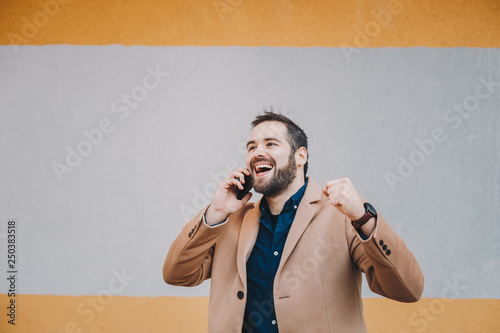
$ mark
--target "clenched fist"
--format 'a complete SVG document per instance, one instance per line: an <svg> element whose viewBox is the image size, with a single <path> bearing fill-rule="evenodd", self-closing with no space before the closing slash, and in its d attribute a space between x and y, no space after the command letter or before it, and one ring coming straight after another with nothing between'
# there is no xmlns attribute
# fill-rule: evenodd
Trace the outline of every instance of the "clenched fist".
<svg viewBox="0 0 500 333"><path fill-rule="evenodd" d="M351 181L347 178L341 178L327 182L325 187L322 190L325 195L329 198L330 203L338 209L342 213L347 216L350 220L355 221L361 218L365 212L363 200L356 190Z"/></svg>

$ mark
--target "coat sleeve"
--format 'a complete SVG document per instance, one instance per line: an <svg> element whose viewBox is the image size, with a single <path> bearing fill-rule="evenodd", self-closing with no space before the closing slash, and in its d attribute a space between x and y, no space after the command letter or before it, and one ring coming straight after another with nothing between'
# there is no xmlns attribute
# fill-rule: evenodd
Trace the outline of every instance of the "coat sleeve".
<svg viewBox="0 0 500 333"><path fill-rule="evenodd" d="M195 286L200 284L205 280L211 278L211 271L212 263L216 242L224 228L225 222L221 223L216 226L210 227L204 222L204 215L207 208L205 208L186 224L169 249L163 268L163 278L166 283L174 285L185 286Z"/></svg>
<svg viewBox="0 0 500 333"><path fill-rule="evenodd" d="M381 295L398 301L407 302L414 302L420 299L424 286L424 279L423 274L414 256L407 247L404 242L389 226L382 216L378 215L375 228L369 238L363 241L346 217L346 231L349 243L351 258L357 265L361 271L365 273L369 287L374 292Z"/></svg>

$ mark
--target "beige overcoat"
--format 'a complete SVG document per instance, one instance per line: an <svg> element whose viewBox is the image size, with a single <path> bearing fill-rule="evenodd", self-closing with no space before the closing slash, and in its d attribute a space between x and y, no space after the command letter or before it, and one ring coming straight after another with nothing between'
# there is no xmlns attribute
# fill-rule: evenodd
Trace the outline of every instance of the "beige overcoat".
<svg viewBox="0 0 500 333"><path fill-rule="evenodd" d="M362 240L347 218L328 202L320 187L313 179L309 179L304 196L298 208L288 235L274 282L274 302L279 333L366 332L361 295L361 272L365 273L370 289L376 293L398 301L407 302L417 301L423 292L424 278L418 263L403 241L389 226L379 213L375 230L367 240ZM188 222L170 247L163 269L164 280L171 285L194 286L211 277L208 332L212 333L241 332L246 301L246 262L251 252L258 233L260 212L258 203L248 203L237 212L229 216L226 222L210 228L203 220L206 208ZM262 308L266 310L266 304L261 304ZM268 318L253 318L257 320Z"/></svg>

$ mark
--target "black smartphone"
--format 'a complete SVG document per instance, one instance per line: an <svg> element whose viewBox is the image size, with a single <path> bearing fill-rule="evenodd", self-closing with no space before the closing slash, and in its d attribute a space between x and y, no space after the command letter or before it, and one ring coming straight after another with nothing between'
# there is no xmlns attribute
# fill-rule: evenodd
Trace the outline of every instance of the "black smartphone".
<svg viewBox="0 0 500 333"><path fill-rule="evenodd" d="M253 180L251 176L247 176L245 173L245 183L242 184L244 188L245 189L241 190L238 187L237 190L237 194L236 192L237 198L238 200L242 200L245 195L252 189L253 185Z"/></svg>

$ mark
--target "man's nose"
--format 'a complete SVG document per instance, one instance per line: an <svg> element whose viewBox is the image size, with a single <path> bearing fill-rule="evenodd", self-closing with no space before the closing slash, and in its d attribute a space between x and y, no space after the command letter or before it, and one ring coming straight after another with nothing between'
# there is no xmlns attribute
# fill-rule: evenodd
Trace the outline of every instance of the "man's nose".
<svg viewBox="0 0 500 333"><path fill-rule="evenodd" d="M256 157L262 157L266 156L266 152L265 151L262 147L261 145L258 145L255 150L255 152L254 152Z"/></svg>

